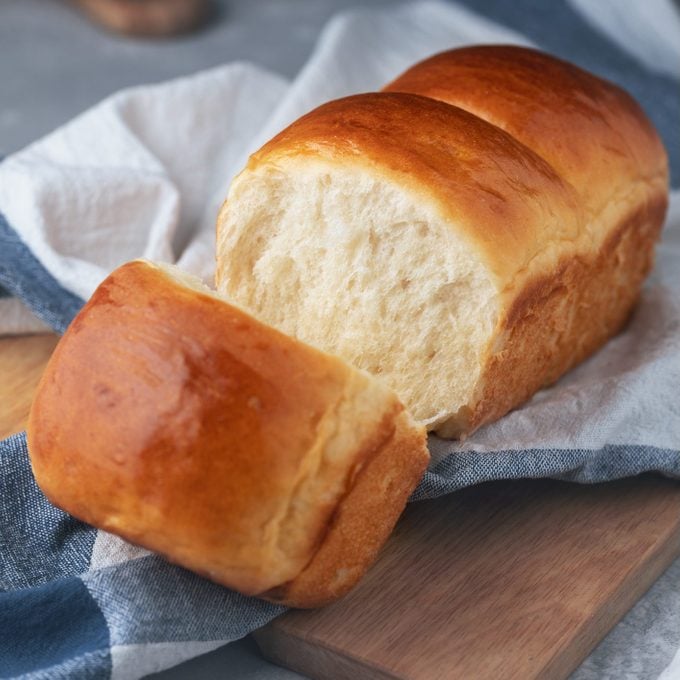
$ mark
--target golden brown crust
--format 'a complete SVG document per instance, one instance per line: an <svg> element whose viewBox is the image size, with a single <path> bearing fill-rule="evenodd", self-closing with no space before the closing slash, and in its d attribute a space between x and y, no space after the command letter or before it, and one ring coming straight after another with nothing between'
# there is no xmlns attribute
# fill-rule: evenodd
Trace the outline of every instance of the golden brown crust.
<svg viewBox="0 0 680 680"><path fill-rule="evenodd" d="M393 435L398 402L389 392L336 358L325 355L270 328L215 297L180 285L163 271L138 261L120 267L100 286L66 332L47 367L37 391L28 423L29 452L37 482L53 503L85 521L167 556L173 561L250 595L294 579L319 549L340 499L351 485L353 472L366 456L366 446L379 447ZM375 411L344 425L368 434L357 439L353 449L331 444L344 424L338 422L338 410L364 393L374 394ZM401 472L416 485L413 470L422 471L424 432L413 429L413 460L400 459ZM385 516L391 519L394 509L404 506L401 494L385 497ZM306 481L314 481L312 499L304 495Z"/></svg>
<svg viewBox="0 0 680 680"><path fill-rule="evenodd" d="M575 187L591 212L596 214L616 192L630 183L662 176L667 172L665 152L658 135L638 104L622 89L571 64L536 50L515 46L474 46L444 52L418 63L383 89L388 92L405 92L429 97L461 108L499 127L543 158L565 179Z"/></svg>
<svg viewBox="0 0 680 680"><path fill-rule="evenodd" d="M276 603L305 608L322 606L346 594L360 579L377 557L378 552L390 534L410 495L425 471L429 460L427 450L423 448L421 435L406 412L402 411L395 417L391 414L392 436L369 452L364 465L357 471L350 489L333 516L322 544L309 565L292 581L263 594L264 598Z"/></svg>
<svg viewBox="0 0 680 680"><path fill-rule="evenodd" d="M579 202L572 187L563 181L543 159L499 128L461 109L425 97L398 93L373 93L351 96L324 104L296 121L252 156L245 171L255 170L261 164L275 165L286 157L315 156L348 166L362 167L390 178L419 198L435 205L443 218L474 245L502 288L553 258L554 252L559 246L576 240L582 235Z"/></svg>

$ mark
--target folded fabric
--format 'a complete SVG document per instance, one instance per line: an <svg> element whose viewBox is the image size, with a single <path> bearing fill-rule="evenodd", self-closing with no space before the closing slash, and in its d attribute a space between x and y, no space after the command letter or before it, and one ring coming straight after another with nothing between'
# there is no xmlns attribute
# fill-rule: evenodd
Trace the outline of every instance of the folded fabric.
<svg viewBox="0 0 680 680"><path fill-rule="evenodd" d="M675 178L680 173L677 84L669 76L651 72L590 29L566 3L470 1L481 16L462 5L422 2L387 11L356 10L333 19L325 30L312 57L293 83L248 64L234 64L165 84L128 90L114 96L0 165L0 309L0 333L38 328L38 321L62 332L84 301L110 270L124 261L140 256L173 262L210 281L214 259L214 219L230 180L253 150L292 119L325 100L353 92L377 88L413 62L434 52L472 42L533 43L619 82L639 98L664 135L671 154ZM282 608L233 593L80 522L52 507L33 483L23 434L0 443L0 677L98 677L133 678L167 667L241 637L282 612ZM628 328L596 355L516 411L461 443L430 438L433 461L413 500L438 496L491 479L551 477L589 484L652 470L680 479L680 406L677 400L680 369L680 192L675 192L655 271Z"/></svg>

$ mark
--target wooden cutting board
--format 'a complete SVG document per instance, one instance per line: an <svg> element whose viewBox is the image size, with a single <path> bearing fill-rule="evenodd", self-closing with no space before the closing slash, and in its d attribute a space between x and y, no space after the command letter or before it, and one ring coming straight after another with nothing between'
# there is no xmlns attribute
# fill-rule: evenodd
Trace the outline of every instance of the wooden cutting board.
<svg viewBox="0 0 680 680"><path fill-rule="evenodd" d="M680 553L680 484L658 477L644 477L588 487L549 481L499 482L486 484L440 499L410 505L377 562L359 586L343 600L319 611L290 611L256 634L258 644L267 658L313 678L334 679L493 680L566 677ZM0 340L0 437L23 428L34 388L56 341L55 336L35 336Z"/></svg>
<svg viewBox="0 0 680 680"><path fill-rule="evenodd" d="M494 680L567 677L680 552L680 484L652 476L588 487L546 481L492 482L441 499L410 504L378 561L361 584L343 600L322 610L289 612L255 635L265 657L311 677L344 680L400 678L412 680Z"/></svg>

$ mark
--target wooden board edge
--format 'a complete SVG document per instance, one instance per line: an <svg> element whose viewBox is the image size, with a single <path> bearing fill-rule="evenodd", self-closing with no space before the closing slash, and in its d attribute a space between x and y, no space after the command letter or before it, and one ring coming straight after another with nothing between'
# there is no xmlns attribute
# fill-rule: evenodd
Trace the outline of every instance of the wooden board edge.
<svg viewBox="0 0 680 680"><path fill-rule="evenodd" d="M680 555L680 516L670 531L666 539L657 543L649 552L647 558L628 573L614 596L610 598L590 620L584 623L571 644L567 646L547 664L536 680L564 680L570 676L583 661L625 616Z"/></svg>
<svg viewBox="0 0 680 680"><path fill-rule="evenodd" d="M290 634L283 628L278 627L275 620L252 634L263 657L275 664L317 680L386 680L399 680L398 676L376 666L367 667L365 659L357 659L316 640L307 640Z"/></svg>

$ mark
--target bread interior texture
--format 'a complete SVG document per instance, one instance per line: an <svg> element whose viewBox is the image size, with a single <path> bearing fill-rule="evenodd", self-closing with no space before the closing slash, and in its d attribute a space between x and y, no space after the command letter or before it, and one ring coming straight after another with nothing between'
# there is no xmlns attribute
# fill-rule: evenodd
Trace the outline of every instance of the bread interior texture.
<svg viewBox="0 0 680 680"><path fill-rule="evenodd" d="M286 159L247 171L235 180L219 218L217 287L221 294L251 311L258 318L295 337L341 357L376 376L394 390L419 422L431 429L462 416L477 391L483 362L497 317L497 291L480 259L438 212L435 204L425 197L412 194L388 178L358 167L339 167L305 157L304 162Z"/></svg>

